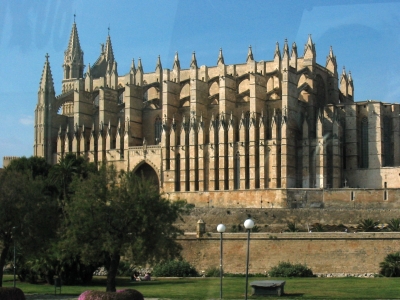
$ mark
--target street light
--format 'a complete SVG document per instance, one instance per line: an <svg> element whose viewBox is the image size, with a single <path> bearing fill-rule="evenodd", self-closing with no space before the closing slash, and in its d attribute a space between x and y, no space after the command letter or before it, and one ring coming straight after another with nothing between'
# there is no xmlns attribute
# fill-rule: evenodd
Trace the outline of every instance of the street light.
<svg viewBox="0 0 400 300"><path fill-rule="evenodd" d="M217 230L220 234L220 299L222 299L222 279L223 269L222 265L223 257L223 242L222 244L223 236L224 231L225 233L226 227L224 224L220 224L217 226Z"/></svg>
<svg viewBox="0 0 400 300"><path fill-rule="evenodd" d="M12 227L13 231L13 235L14 249L14 262L13 267L14 271L13 273L14 277L13 286L15 289L16 285L16 251L15 234L15 229L18 227Z"/></svg>
<svg viewBox="0 0 400 300"><path fill-rule="evenodd" d="M245 295L245 299L247 300L248 284L248 275L249 259L250 233L251 230L254 226L254 221L251 219L247 219L244 223L244 227L245 227L248 233L247 240L247 252L246 271L246 278Z"/></svg>

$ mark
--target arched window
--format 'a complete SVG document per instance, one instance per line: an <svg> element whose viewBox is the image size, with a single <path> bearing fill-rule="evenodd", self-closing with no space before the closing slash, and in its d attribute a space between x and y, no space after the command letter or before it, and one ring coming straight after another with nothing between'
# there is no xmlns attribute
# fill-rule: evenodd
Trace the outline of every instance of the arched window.
<svg viewBox="0 0 400 300"><path fill-rule="evenodd" d="M364 117L361 121L361 134L360 153L360 168L368 168L368 157L369 159L368 150L368 121L367 117Z"/></svg>
<svg viewBox="0 0 400 300"><path fill-rule="evenodd" d="M393 155L392 138L391 140L392 132L392 124L391 119L389 116L385 116L383 121L383 144L384 150L383 148L384 158L383 160L384 166L393 166L394 162L393 161Z"/></svg>
<svg viewBox="0 0 400 300"><path fill-rule="evenodd" d="M157 145L159 144L161 140L162 126L162 122L160 117L157 117L155 121L155 144Z"/></svg>

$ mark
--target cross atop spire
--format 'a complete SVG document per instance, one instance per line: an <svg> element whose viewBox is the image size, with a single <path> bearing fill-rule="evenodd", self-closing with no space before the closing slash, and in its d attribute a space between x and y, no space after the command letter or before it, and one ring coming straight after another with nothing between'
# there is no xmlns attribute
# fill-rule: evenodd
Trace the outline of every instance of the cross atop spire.
<svg viewBox="0 0 400 300"><path fill-rule="evenodd" d="M54 91L54 85L51 71L50 64L49 59L48 61L49 56L47 53L46 54L45 58L46 58L42 73L41 81L40 82L39 91L47 91L52 93L56 93Z"/></svg>

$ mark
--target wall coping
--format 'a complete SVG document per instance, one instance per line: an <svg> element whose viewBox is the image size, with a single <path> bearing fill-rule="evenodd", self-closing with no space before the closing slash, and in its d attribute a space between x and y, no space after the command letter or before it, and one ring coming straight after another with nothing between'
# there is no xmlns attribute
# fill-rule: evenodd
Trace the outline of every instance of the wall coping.
<svg viewBox="0 0 400 300"><path fill-rule="evenodd" d="M250 238L252 240L268 240L272 241L281 240L400 240L400 232L354 232L356 233L336 232L285 232L281 233L251 233ZM187 232L182 236L178 236L177 240L220 240L220 233L205 233L202 238L197 238L195 233ZM247 233L223 233L223 240L243 240L247 239Z"/></svg>

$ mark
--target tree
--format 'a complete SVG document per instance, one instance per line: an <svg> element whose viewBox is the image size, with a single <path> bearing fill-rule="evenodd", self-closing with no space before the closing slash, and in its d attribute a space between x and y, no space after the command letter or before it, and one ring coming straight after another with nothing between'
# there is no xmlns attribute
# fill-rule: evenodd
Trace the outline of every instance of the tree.
<svg viewBox="0 0 400 300"><path fill-rule="evenodd" d="M14 171L26 174L34 179L39 176L44 178L48 175L51 165L46 162L44 158L35 156L28 157L30 158L23 157L12 160L7 167L7 171Z"/></svg>
<svg viewBox="0 0 400 300"><path fill-rule="evenodd" d="M88 163L83 157L79 156L77 157L74 153L69 153L64 157L60 158L59 162L50 169L49 176L50 180L55 186L58 191L59 195L59 204L63 213L65 213L64 209L69 200L71 192L70 185L72 183L74 176L79 176L83 178L87 177L89 172L96 172L96 166L92 163Z"/></svg>
<svg viewBox="0 0 400 300"><path fill-rule="evenodd" d="M33 179L25 174L8 169L0 175L0 243L2 247L0 257L0 287L2 283L3 271L7 256L15 242L25 257L29 257L38 252L46 246L50 239L54 237L58 222L57 205L49 193L44 182L41 178Z"/></svg>
<svg viewBox="0 0 400 300"><path fill-rule="evenodd" d="M156 187L142 176L138 176L131 173L118 172L112 167L102 166L98 172L89 174L86 180L76 177L71 187L74 191L69 204L66 208L69 223L64 242L70 249L81 257L83 262L90 264L103 262L108 271L107 280L107 291L116 291L116 285L115 279L121 256L130 252L133 262L145 263L159 261L163 259L173 258L179 255L181 247L176 243L175 237L182 232L172 224L177 220L184 211L185 205L184 201L171 202L162 197Z"/></svg>
<svg viewBox="0 0 400 300"><path fill-rule="evenodd" d="M387 277L400 277L400 252L395 252L397 253L392 253L387 255L384 260L384 261L380 263L380 274L381 274Z"/></svg>

